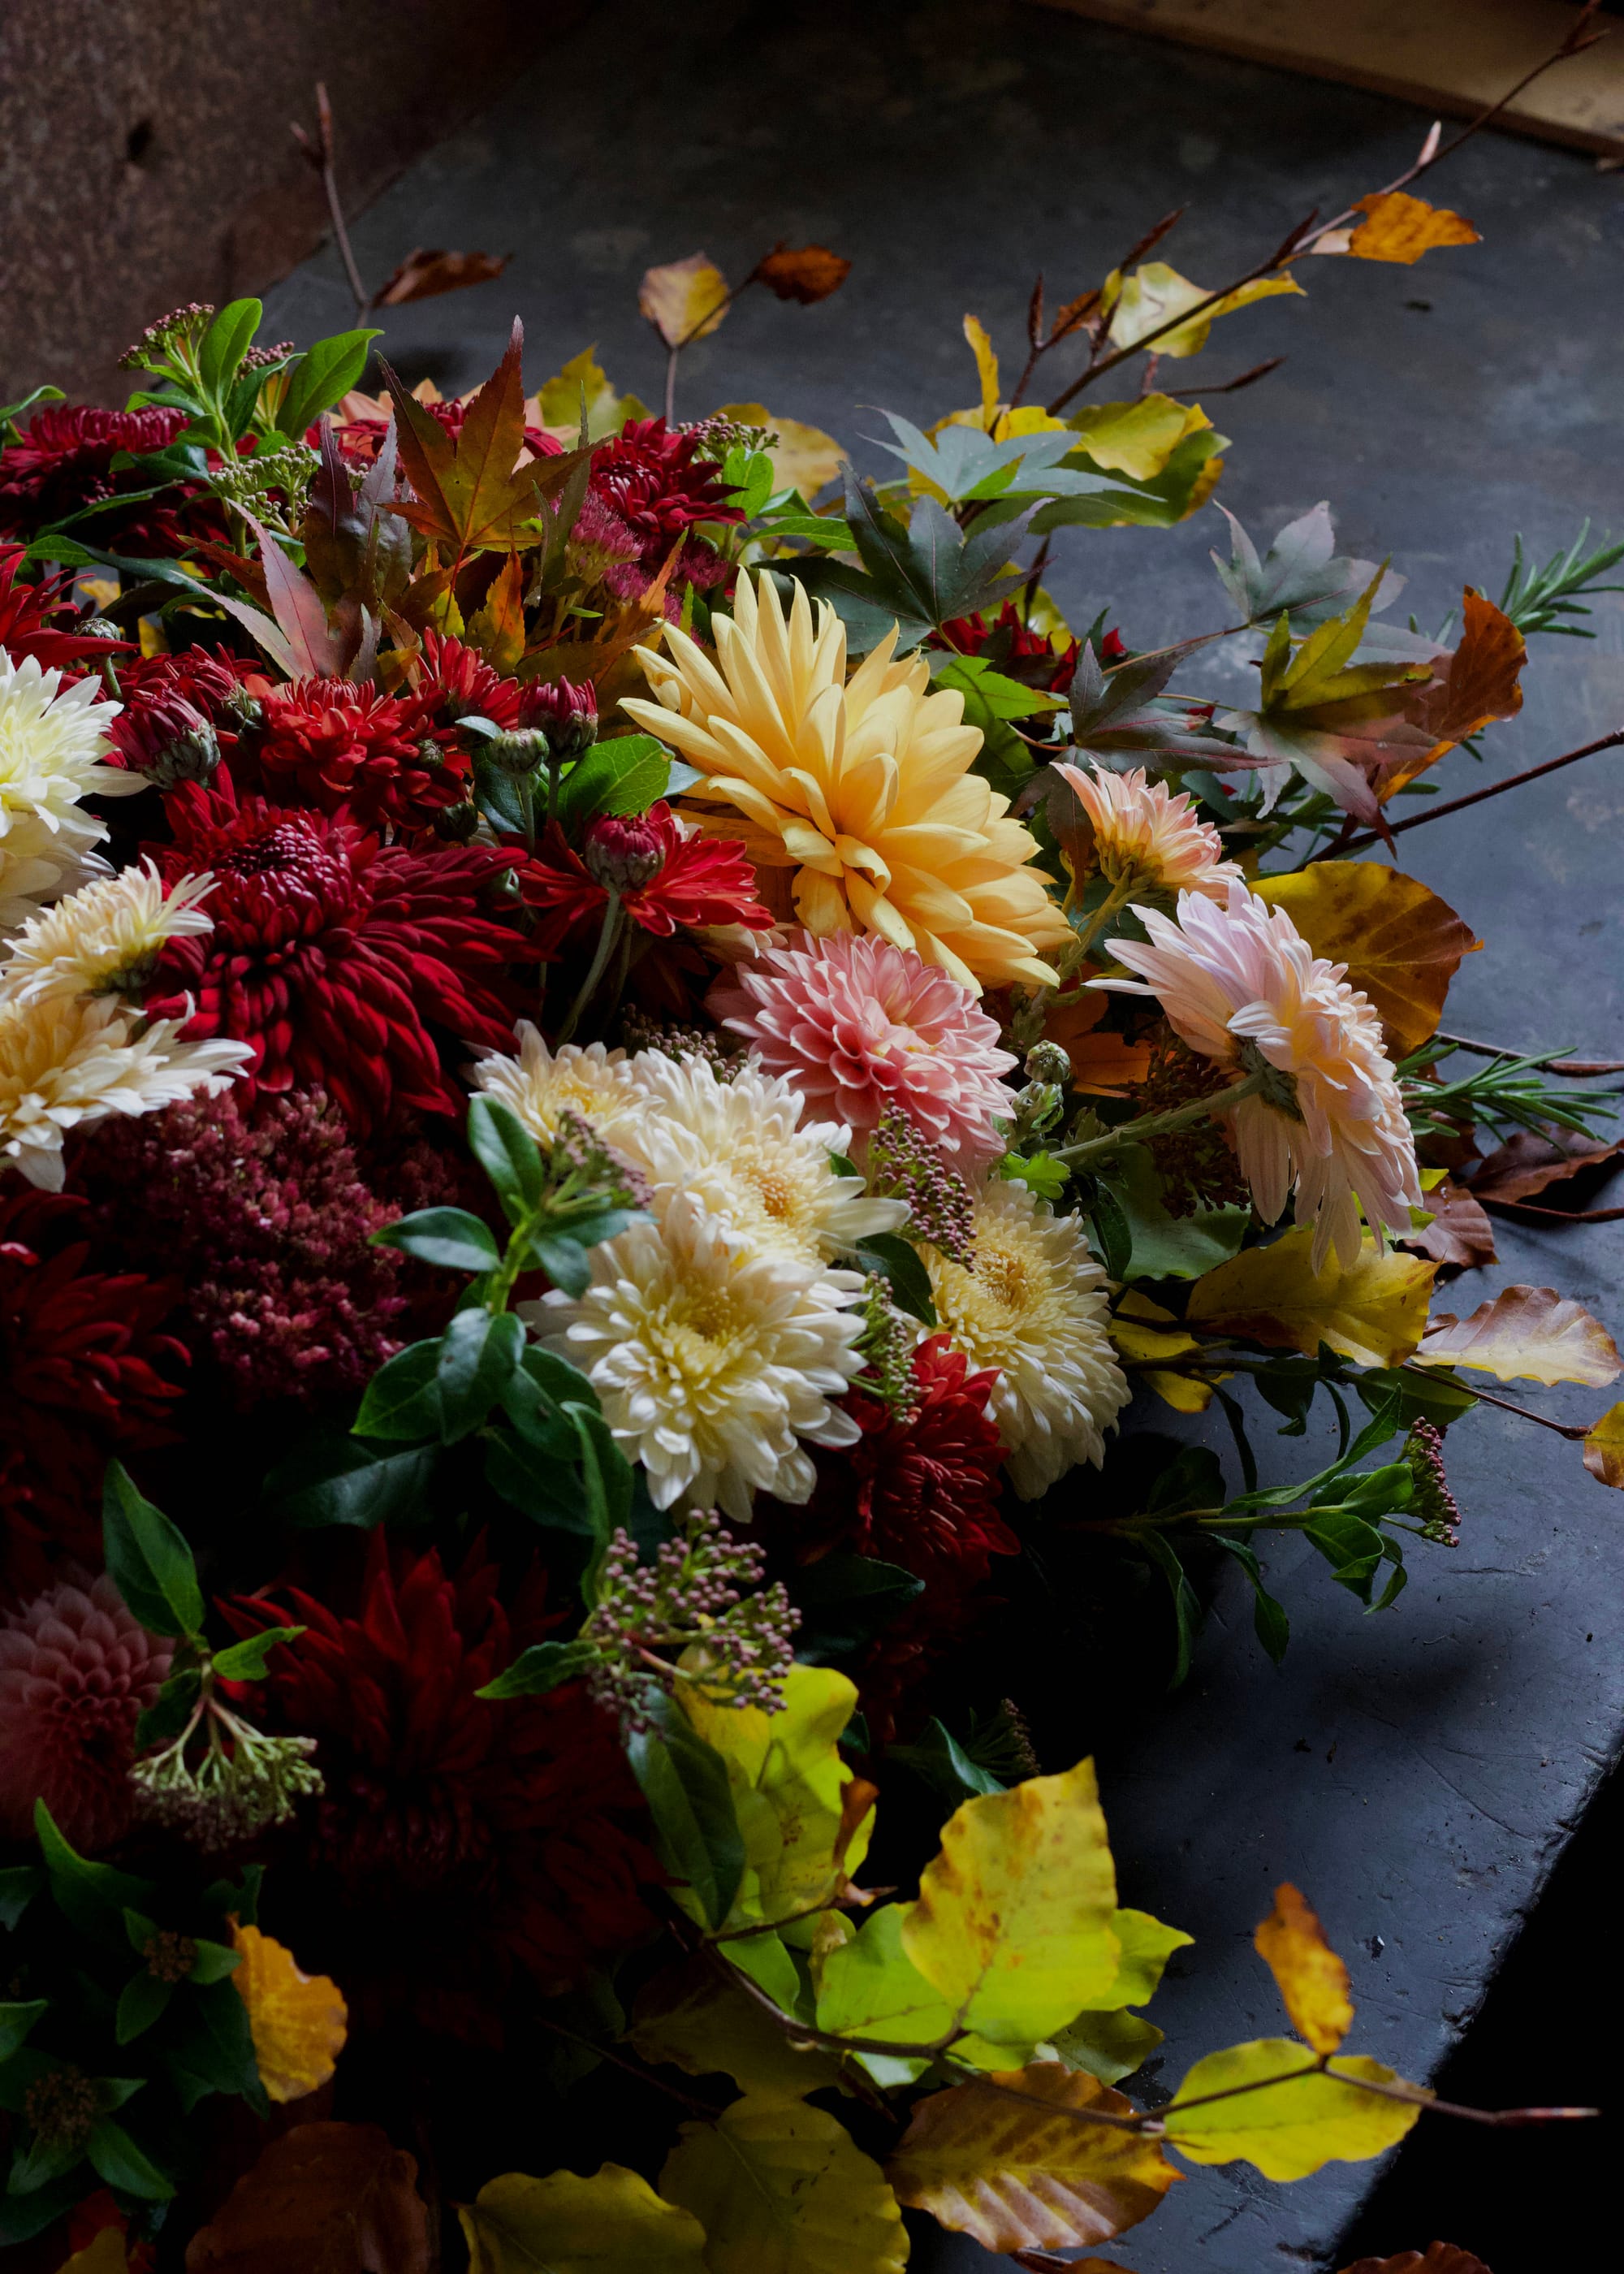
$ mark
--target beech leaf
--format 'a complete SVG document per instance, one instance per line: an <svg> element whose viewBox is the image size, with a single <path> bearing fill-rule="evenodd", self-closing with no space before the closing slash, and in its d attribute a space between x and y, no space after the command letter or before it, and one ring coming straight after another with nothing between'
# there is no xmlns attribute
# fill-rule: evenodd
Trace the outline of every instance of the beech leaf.
<svg viewBox="0 0 1624 2274"><path fill-rule="evenodd" d="M1329 1946L1318 1916L1294 1886L1285 1882L1276 1889L1274 1909L1255 1931L1254 1945L1272 1973L1294 2028L1318 2054L1334 2053L1343 2041L1355 2019L1348 1969Z"/></svg>
<svg viewBox="0 0 1624 2274"><path fill-rule="evenodd" d="M1601 1485L1624 1490L1624 1402L1613 1405L1588 1430L1583 1442L1584 1467Z"/></svg>
<svg viewBox="0 0 1624 2274"><path fill-rule="evenodd" d="M1365 217L1348 233L1346 245L1319 245L1315 250L1340 251L1358 259L1412 265L1431 249L1481 242L1480 234L1468 219L1447 208L1439 208L1404 192L1391 191L1372 194L1355 202Z"/></svg>
<svg viewBox="0 0 1624 2274"><path fill-rule="evenodd" d="M1433 1318L1415 1356L1416 1364L1467 1367L1506 1380L1530 1379L1550 1386L1567 1382L1602 1388L1618 1378L1624 1367L1614 1341L1605 1327L1579 1304L1552 1289L1517 1284L1506 1288L1462 1321L1447 1313Z"/></svg>
<svg viewBox="0 0 1624 2274"><path fill-rule="evenodd" d="M1520 674L1527 658L1523 636L1493 603L1472 588L1462 592L1462 631L1432 707L1422 713L1439 741L1428 761L1493 722L1516 715L1522 704Z"/></svg>
<svg viewBox="0 0 1624 2274"><path fill-rule="evenodd" d="M1447 1178L1425 1194L1425 1208L1433 1220L1404 1238L1399 1244L1430 1256L1437 1262L1461 1269L1474 1269L1497 1260L1492 1224L1471 1189Z"/></svg>
<svg viewBox="0 0 1624 2274"><path fill-rule="evenodd" d="M1342 2270L1340 2274L1490 2274L1490 2270L1473 2253L1447 2243L1434 2241L1424 2254L1411 2249L1386 2258L1364 2257Z"/></svg>
<svg viewBox="0 0 1624 2274"><path fill-rule="evenodd" d="M1348 983L1367 996L1382 1022L1389 1052L1395 1059L1408 1056L1434 1035L1451 980L1463 955L1482 946L1467 923L1425 885L1380 862L1326 861L1289 875L1259 877L1252 888L1267 905L1282 907L1317 956L1347 966Z"/></svg>
<svg viewBox="0 0 1624 2274"><path fill-rule="evenodd" d="M414 248L372 296L372 307L398 305L479 284L500 276L512 256L495 257L481 252L465 252L439 249Z"/></svg>
<svg viewBox="0 0 1624 2274"><path fill-rule="evenodd" d="M193 2236L185 2253L186 2274L427 2274L431 2265L428 2208L416 2190L417 2160L392 2145L380 2127L321 2121L296 2127L267 2146L209 2223Z"/></svg>
<svg viewBox="0 0 1624 2274"><path fill-rule="evenodd" d="M780 244L757 264L754 278L771 290L778 297L807 305L821 301L839 289L851 271L852 261L816 243L794 249Z"/></svg>
<svg viewBox="0 0 1624 2274"><path fill-rule="evenodd" d="M1207 289L1196 285L1165 263L1152 262L1142 265L1121 283L1109 328L1110 343L1116 348L1131 348L1169 318L1186 312L1209 297ZM1288 275L1255 280L1223 295L1198 318L1177 326L1148 343L1157 355L1184 358L1199 352L1206 345L1213 322L1223 315L1263 298L1283 294L1300 295L1301 288Z"/></svg>
<svg viewBox="0 0 1624 2274"><path fill-rule="evenodd" d="M661 2173L660 2193L696 2218L709 2240L705 2261L709 2274L901 2274L909 2252L898 2203L880 2167L859 2149L835 2118L813 2105L766 2094L749 2094L729 2106L714 2125L685 2123Z"/></svg>
<svg viewBox="0 0 1624 2274"><path fill-rule="evenodd" d="M837 2082L840 2071L838 2058L819 2049L795 2050L782 2031L741 1988L733 1984L701 1954L692 1954L661 1970L637 1994L627 2041L640 2058L650 2063L671 2063L694 2077L722 2071L733 2076L741 2093L757 2090L801 2097ZM747 1946L741 1942L726 1946L732 1952Z"/></svg>
<svg viewBox="0 0 1624 2274"><path fill-rule="evenodd" d="M1190 1324L1315 1355L1321 1342L1358 1365L1395 1367L1414 1353L1424 1332L1435 1265L1420 1258L1379 1251L1368 1239L1353 1267L1343 1268L1333 1254L1317 1275L1311 1268L1313 1231L1307 1226L1294 1229L1266 1246L1247 1250L1209 1272L1192 1288L1184 1316Z"/></svg>
<svg viewBox="0 0 1624 2274"><path fill-rule="evenodd" d="M728 289L725 276L703 252L681 260L650 268L643 276L639 294L639 312L653 325L668 349L676 349L712 334L719 326L726 312Z"/></svg>
<svg viewBox="0 0 1624 2274"><path fill-rule="evenodd" d="M908 2130L886 2168L900 2202L929 2211L947 2229L970 2234L990 2252L1070 2248L1108 2240L1151 2214L1180 2175L1154 2138L1080 2119L1073 2111L1132 2116L1132 2104L1087 2072L1046 2061L930 2095L916 2105Z"/></svg>
<svg viewBox="0 0 1624 2274"><path fill-rule="evenodd" d="M310 1977L298 1967L290 1951L254 1926L233 1924L232 1943L241 1960L231 1977L247 2011L256 2064L269 2098L284 2103L304 2097L331 2078L347 2037L347 2007L335 1982L323 1976Z"/></svg>
<svg viewBox="0 0 1624 2274"><path fill-rule="evenodd" d="M1610 1141L1590 1138L1579 1132L1552 1128L1546 1135L1519 1129L1482 1163L1472 1179L1471 1191L1477 1199L1509 1202L1520 1201L1624 1151L1624 1139Z"/></svg>
<svg viewBox="0 0 1624 2274"><path fill-rule="evenodd" d="M590 2178L563 2169L543 2178L509 2172L482 2186L473 2205L458 2205L459 2217L469 2249L470 2274L706 2274L705 2232L692 2213L660 2198L640 2174L607 2161Z"/></svg>
<svg viewBox="0 0 1624 2274"><path fill-rule="evenodd" d="M1380 2155L1410 2131L1421 2111L1417 2103L1360 2090L1344 2077L1383 2084L1398 2082L1394 2072L1367 2056L1335 2056L1324 2070L1292 2039L1267 2037L1205 2056L1187 2074L1174 2098L1161 2112L1168 2141L1195 2164L1212 2165L1244 2158L1271 2180L1284 2181L1305 2178L1333 2160L1357 2161ZM1206 2105L1184 2109L1183 2103L1200 2098Z"/></svg>

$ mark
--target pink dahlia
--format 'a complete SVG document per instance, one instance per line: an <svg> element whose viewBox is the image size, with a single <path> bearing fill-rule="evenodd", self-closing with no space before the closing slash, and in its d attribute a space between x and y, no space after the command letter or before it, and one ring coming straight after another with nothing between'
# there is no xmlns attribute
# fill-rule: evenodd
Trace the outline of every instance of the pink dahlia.
<svg viewBox="0 0 1624 2274"><path fill-rule="evenodd" d="M964 985L914 953L870 937L840 933L768 951L718 982L708 1001L713 1016L754 1045L769 1073L789 1076L819 1116L849 1124L863 1138L876 1127L887 1105L899 1109L929 1141L967 1167L991 1161L1004 1149L993 1120L1011 1111L1012 1099L1002 1079L1018 1062L1000 1043L998 1028Z"/></svg>
<svg viewBox="0 0 1624 2274"><path fill-rule="evenodd" d="M64 1579L0 1620L0 1833L19 1839L32 1832L34 1803L41 1797L67 1840L82 1852L106 1849L127 1828L132 1810L127 1774L133 1758L133 1732L140 1713L154 1703L170 1663L170 1646L147 1633L129 1613L110 1578L80 1577Z"/></svg>

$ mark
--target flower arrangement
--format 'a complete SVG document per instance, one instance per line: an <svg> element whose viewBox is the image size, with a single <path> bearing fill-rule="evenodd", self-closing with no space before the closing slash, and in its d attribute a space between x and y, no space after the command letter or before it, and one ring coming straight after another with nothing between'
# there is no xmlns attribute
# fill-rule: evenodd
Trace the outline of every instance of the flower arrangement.
<svg viewBox="0 0 1624 2274"><path fill-rule="evenodd" d="M1079 1594L1132 1565L1167 1589L1166 1671L1183 1678L1214 1559L1242 1566L1265 1650L1288 1645L1267 1540L1298 1532L1365 1607L1393 1607L1414 1555L1456 1537L1443 1448L1493 1381L1607 1384L1621 1368L1605 1327L1552 1290L1510 1287L1461 1319L1432 1308L1434 1283L1493 1257L1487 1211L1597 1158L1612 1099L1574 1066L1477 1051L1440 1024L1470 927L1396 859L1438 760L1518 709L1525 636L1565 629L1624 546L1572 552L1432 636L1382 621L1400 580L1337 552L1323 507L1259 547L1231 517L1220 626L1148 654L1121 628L1068 626L1043 581L1060 532L1174 524L1208 505L1228 445L1158 371L1309 252L1403 260L1476 232L1411 195L1405 181L1294 237L1237 289L1205 293L1141 247L1048 320L1040 285L1018 382L967 319L980 398L924 429L891 414L886 480L861 480L828 436L748 404L678 422L680 355L737 297L703 255L649 272L643 305L667 353L665 414L618 393L589 352L526 395L520 332L477 394L359 388L376 333L257 348L258 303L175 311L130 351L139 386L120 413L34 397L0 424L0 1913L8 1938L0 2090L10 2162L0 2237L91 2269L346 2266L630 2265L876 2274L906 2262L905 2204L1035 2266L1148 2216L1187 2161L1245 2159L1282 2181L1392 2144L1427 2096L1355 2053L1348 1973L1290 1886L1258 1934L1296 2033L1207 2054L1154 2114L1118 2090L1162 2034L1139 2014L1184 1933L1120 1905L1091 1765L1005 1682L999 1625L1033 1556ZM1299 1434L1321 1395L1341 1417L1337 1457L1290 1486L1259 1486L1244 1382ZM1176 683L1203 644L1257 635L1257 703L1225 710ZM779 246L746 280L806 305L838 288L838 256ZM1231 1427L1237 1471L1202 1442L1123 1433L1132 1398ZM1593 1475L1624 1483L1624 1406L1582 1434ZM1043 409L1026 397L1055 354L1084 365ZM1138 363L1126 393L1073 407L1085 384Z"/></svg>

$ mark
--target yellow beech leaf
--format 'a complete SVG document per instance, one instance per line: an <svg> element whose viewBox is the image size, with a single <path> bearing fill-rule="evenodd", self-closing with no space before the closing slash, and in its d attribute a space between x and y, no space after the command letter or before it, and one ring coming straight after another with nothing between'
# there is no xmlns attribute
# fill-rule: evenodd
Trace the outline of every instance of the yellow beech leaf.
<svg viewBox="0 0 1624 2274"><path fill-rule="evenodd" d="M1125 2129L1080 2120L1077 2111L1131 2117L1132 2104L1088 2074L1055 2062L1042 2062L930 2095L916 2105L907 2131L886 2169L900 2202L929 2211L942 2226L969 2234L992 2253L1064 2249L1108 2240L1149 2215L1180 2175L1154 2140Z"/></svg>
<svg viewBox="0 0 1624 2274"><path fill-rule="evenodd" d="M998 360L986 328L974 315L966 314L963 321L964 334L975 359L981 393L981 423L989 433L994 425L1000 404L1000 379Z"/></svg>
<svg viewBox="0 0 1624 2274"><path fill-rule="evenodd" d="M1163 262L1145 263L1123 282L1112 317L1109 337L1116 348L1131 348L1168 320L1198 306L1209 297L1207 289L1195 284ZM1259 300L1282 294L1300 294L1302 289L1289 276L1259 279L1223 295L1201 315L1170 330L1148 343L1157 355L1184 358L1201 351L1207 343L1212 323L1224 314Z"/></svg>
<svg viewBox="0 0 1624 2274"><path fill-rule="evenodd" d="M837 2082L840 2073L837 2058L819 2049L794 2050L785 2035L741 1987L732 1984L703 1956L696 1953L663 1969L638 1992L627 2042L645 2062L672 2064L695 2076L722 2071L732 2075L741 2091L764 2090L796 2097ZM731 1952L746 1946L740 1942L726 1946Z"/></svg>
<svg viewBox="0 0 1624 2274"><path fill-rule="evenodd" d="M766 2094L751 2094L731 2105L713 2124L686 2123L661 2172L660 2193L694 2215L709 2238L705 2263L710 2274L901 2274L909 2251L898 2201L879 2166L861 2151L834 2117L807 2104Z"/></svg>
<svg viewBox="0 0 1624 2274"><path fill-rule="evenodd" d="M1372 194L1356 202L1365 218L1351 230L1345 250L1352 257L1411 266L1428 251L1445 246L1475 244L1482 240L1470 221L1449 209L1434 207L1424 200L1400 191Z"/></svg>
<svg viewBox="0 0 1624 2274"><path fill-rule="evenodd" d="M1265 1246L1245 1251L1206 1274L1192 1288L1185 1314L1190 1323L1313 1355L1321 1341L1357 1364L1384 1367L1399 1365L1415 1351L1426 1324L1427 1305L1436 1266L1420 1258L1378 1250L1367 1238L1353 1267L1345 1269L1332 1255L1317 1275L1311 1269L1312 1229L1301 1226Z"/></svg>
<svg viewBox="0 0 1624 2274"><path fill-rule="evenodd" d="M1589 1472L1605 1486L1624 1489L1624 1402L1612 1407L1588 1431L1583 1442L1583 1461Z"/></svg>
<svg viewBox="0 0 1624 2274"><path fill-rule="evenodd" d="M1194 1938L1139 1909L1119 1909L1110 1923L1119 1946L1118 1967L1108 1993L1096 2000L1096 2005L1108 2009L1147 2003L1156 1992L1169 1956L1177 1949L1192 1946Z"/></svg>
<svg viewBox="0 0 1624 2274"><path fill-rule="evenodd" d="M637 2172L607 2162L590 2179L563 2169L543 2178L510 2172L483 2186L472 2205L459 2205L459 2217L469 2248L470 2274L705 2274L705 2231L692 2213L660 2198Z"/></svg>
<svg viewBox="0 0 1624 2274"><path fill-rule="evenodd" d="M1177 445L1190 434L1211 425L1209 418L1199 406L1186 405L1163 394L1154 393L1132 401L1087 406L1065 422L1079 434L1079 445L1102 471L1121 472L1138 481L1149 481L1164 471Z"/></svg>
<svg viewBox="0 0 1624 2274"><path fill-rule="evenodd" d="M268 2097L278 2103L299 2099L331 2078L347 2036L347 2009L343 1997L331 1978L304 1974L287 1948L253 1926L233 1923L232 1940L241 1962L230 1977L246 2007L258 2069Z"/></svg>
<svg viewBox="0 0 1624 2274"><path fill-rule="evenodd" d="M1551 1289L1514 1284L1477 1307L1464 1321L1447 1313L1434 1317L1414 1359L1417 1364L1466 1367L1492 1374L1501 1380L1530 1379L1549 1386L1568 1382L1601 1388L1617 1379L1624 1366L1613 1339L1602 1324L1577 1303Z"/></svg>
<svg viewBox="0 0 1624 2274"><path fill-rule="evenodd" d="M808 502L838 475L847 453L838 440L808 423L778 416L758 403L722 405L716 415L777 434L778 441L768 453L772 463L774 490L794 489Z"/></svg>
<svg viewBox="0 0 1624 2274"><path fill-rule="evenodd" d="M85 2248L74 2253L58 2270L58 2274L128 2274L129 2263L124 2231L117 2225L102 2227Z"/></svg>
<svg viewBox="0 0 1624 2274"><path fill-rule="evenodd" d="M1064 2029L1054 2032L1047 2042L1067 2066L1086 2071L1105 2084L1113 2084L1139 2068L1164 2037L1162 2029L1124 2008L1114 2010L1085 2009Z"/></svg>
<svg viewBox="0 0 1624 2274"><path fill-rule="evenodd" d="M1031 1778L1006 1792L974 1797L961 1805L944 1827L941 1851L921 1874L919 1897L907 1909L898 1936L903 1954L943 1996L962 2027L993 2043L1039 2043L1107 1990L1117 1973L1120 1946L1111 1925L1116 1908L1114 1869L1091 1759L1062 1774Z"/></svg>
<svg viewBox="0 0 1624 2274"><path fill-rule="evenodd" d="M1188 2073L1173 2100L1162 2110L1167 2141L1195 2163L1209 2165L1244 2158L1274 2181L1304 2179L1333 2160L1362 2160L1382 2153L1407 2134L1420 2113L1417 2104L1360 2090L1345 2077L1386 2085L1398 2082L1394 2072L1367 2056L1335 2056L1323 2071L1308 2059L1301 2044L1289 2038L1256 2040L1207 2055ZM1184 2108L1184 2104L1199 2099L1206 2105Z"/></svg>
<svg viewBox="0 0 1624 2274"><path fill-rule="evenodd" d="M1204 1413L1210 1406L1217 1382L1231 1378L1229 1374L1184 1375L1160 1370L1147 1370L1138 1380L1176 1412L1192 1414Z"/></svg>
<svg viewBox="0 0 1624 2274"><path fill-rule="evenodd" d="M1293 2026L1316 2053L1335 2053L1355 2020L1348 1969L1327 1941L1320 1919L1296 1887L1286 1882L1276 1889L1274 1909L1255 1931L1254 1945L1273 1975Z"/></svg>
<svg viewBox="0 0 1624 2274"><path fill-rule="evenodd" d="M639 311L655 328L668 348L677 348L709 335L718 328L726 312L728 289L725 276L705 253L698 252L682 260L650 268L643 276L639 295Z"/></svg>
<svg viewBox="0 0 1624 2274"><path fill-rule="evenodd" d="M1410 1054L1436 1032L1450 981L1463 955L1482 946L1469 925L1423 883L1378 862L1323 862L1291 875L1261 877L1253 882L1252 892L1269 905L1282 907L1316 955L1346 965L1349 983L1368 997L1382 1022L1390 1053L1395 1059Z"/></svg>

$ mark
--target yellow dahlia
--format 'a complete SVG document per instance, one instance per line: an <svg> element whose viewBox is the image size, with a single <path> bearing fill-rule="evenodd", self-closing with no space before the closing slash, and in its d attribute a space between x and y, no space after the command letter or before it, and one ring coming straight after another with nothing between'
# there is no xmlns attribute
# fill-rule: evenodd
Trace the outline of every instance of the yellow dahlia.
<svg viewBox="0 0 1624 2274"><path fill-rule="evenodd" d="M1095 860L1101 875L1114 889L1175 892L1188 888L1222 900L1231 881L1244 881L1239 867L1224 860L1222 841L1216 829L1199 819L1188 793L1171 794L1163 782L1149 780L1143 768L1122 772L1063 763L1054 768L1073 790L1091 825Z"/></svg>
<svg viewBox="0 0 1624 2274"><path fill-rule="evenodd" d="M568 1112L587 1122L605 1141L614 1141L618 1126L638 1116L643 1105L643 1090L624 1050L608 1049L599 1041L586 1046L566 1044L554 1052L532 1023L522 1020L515 1030L519 1047L515 1056L490 1052L468 1071L473 1087L506 1104L537 1141L549 1147L558 1139L560 1114Z"/></svg>
<svg viewBox="0 0 1624 2274"><path fill-rule="evenodd" d="M165 944L174 937L209 933L213 922L199 905L214 886L211 874L190 875L168 889L154 865L148 861L93 882L26 922L0 966L0 1001L138 992L145 986Z"/></svg>
<svg viewBox="0 0 1624 2274"><path fill-rule="evenodd" d="M998 1378L988 1407L1008 1451L1008 1473L1019 1497L1034 1500L1081 1459L1101 1465L1104 1434L1131 1395L1108 1335L1105 1276L1090 1252L1079 1216L1053 1214L1024 1183L992 1177L974 1196L973 1262L960 1265L933 1248L924 1252L940 1325L976 1370L996 1369Z"/></svg>
<svg viewBox="0 0 1624 2274"><path fill-rule="evenodd" d="M715 661L673 624L665 628L670 656L638 650L657 702L628 699L623 706L706 778L688 794L733 809L705 825L743 840L759 865L793 870L793 902L801 922L814 937L866 931L917 953L980 993L982 984L1052 983L1056 975L1041 953L1071 936L1041 874L1029 866L1037 847L1003 797L969 770L982 744L980 730L964 724L962 697L947 689L932 695L924 657L894 660L895 629L846 681L846 633L833 612L797 588L786 622L771 579L739 576L733 619L717 617Z"/></svg>

